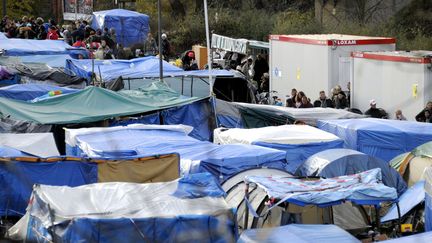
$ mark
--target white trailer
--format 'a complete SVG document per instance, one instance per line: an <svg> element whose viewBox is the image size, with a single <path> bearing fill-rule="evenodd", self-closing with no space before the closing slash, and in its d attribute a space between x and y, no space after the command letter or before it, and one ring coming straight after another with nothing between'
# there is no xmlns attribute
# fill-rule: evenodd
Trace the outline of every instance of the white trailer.
<svg viewBox="0 0 432 243"><path fill-rule="evenodd" d="M270 89L278 92L279 97L283 98L290 94L292 88L303 91L312 100L317 99L319 95L319 91L324 90L328 94L331 89L338 84L345 90L348 82L350 82L352 76L351 53L355 51L395 51L395 38L373 37L331 34L323 35L270 35Z"/></svg>
<svg viewBox="0 0 432 243"><path fill-rule="evenodd" d="M400 109L404 115L408 120L415 120L415 116L423 109L428 101L431 101L432 95L432 65L431 63L432 51L396 51L394 52L357 52L353 53L353 77L351 97L352 107L358 108L363 112L369 109L369 100L375 99L378 108L382 108L389 114L390 118L394 118L396 110Z"/></svg>

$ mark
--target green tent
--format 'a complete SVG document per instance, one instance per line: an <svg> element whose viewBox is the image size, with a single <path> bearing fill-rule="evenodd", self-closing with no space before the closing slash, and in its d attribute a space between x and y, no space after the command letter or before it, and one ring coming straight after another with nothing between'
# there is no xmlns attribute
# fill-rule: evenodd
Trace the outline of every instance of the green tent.
<svg viewBox="0 0 432 243"><path fill-rule="evenodd" d="M42 124L60 124L85 123L105 120L110 118L149 112L187 104L203 99L204 98L188 97L182 96L171 89L166 84L159 82L155 82L147 87L132 91L126 91L114 92L106 89L95 87L88 87L82 91L71 94L64 95L32 103L28 102L4 98L0 98L0 112L3 117L9 116L14 119L18 120L35 122Z"/></svg>

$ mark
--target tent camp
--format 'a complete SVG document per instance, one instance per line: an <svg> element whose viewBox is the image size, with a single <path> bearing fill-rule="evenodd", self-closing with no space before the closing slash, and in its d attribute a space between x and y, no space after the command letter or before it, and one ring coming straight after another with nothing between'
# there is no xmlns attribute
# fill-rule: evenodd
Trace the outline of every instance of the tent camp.
<svg viewBox="0 0 432 243"><path fill-rule="evenodd" d="M316 126L318 120L349 119L360 118L364 118L364 116L341 109L323 108L315 108L301 109L286 107L269 105L238 103L229 103L221 100L217 100L216 105L216 111L218 124L224 127L231 128L255 128L288 124L292 124L296 121L302 121L312 126Z"/></svg>
<svg viewBox="0 0 432 243"><path fill-rule="evenodd" d="M252 145L218 145L208 142L195 139L187 135L191 131L191 127L185 126L147 125L136 124L123 127L97 128L66 129L66 134L67 154L78 156L86 155L94 157L109 157L113 158L118 157L152 154L179 153L181 158L181 170L182 174L189 174L203 172L210 172L222 182L239 173L248 169L264 167L286 170L286 159L285 152L269 148Z"/></svg>
<svg viewBox="0 0 432 243"><path fill-rule="evenodd" d="M324 225L302 224L292 224L284 226L271 228L250 229L242 233L237 243L283 243L287 242L306 243L314 243L318 242L323 243L360 243L360 241L350 234L337 226L333 225Z"/></svg>
<svg viewBox="0 0 432 243"><path fill-rule="evenodd" d="M410 152L399 155L392 159L389 163L394 168L402 175L404 179L410 186L423 179L425 168L432 166L432 142L428 142L421 145L414 149Z"/></svg>
<svg viewBox="0 0 432 243"><path fill-rule="evenodd" d="M17 84L3 87L0 87L0 97L17 100L28 101L32 100L41 96L48 95L50 91L61 91L61 94L66 94L80 91L77 89L73 89L64 87L60 87L46 84Z"/></svg>
<svg viewBox="0 0 432 243"><path fill-rule="evenodd" d="M19 153L21 153L21 155L29 155L39 157L47 157L58 156L60 155L58 151L55 143L54 138L52 133L26 133L20 134L4 133L0 133L0 149L5 153L0 153L0 157L9 157L20 156ZM13 151L20 151L15 153L9 154Z"/></svg>
<svg viewBox="0 0 432 243"><path fill-rule="evenodd" d="M362 152L384 160L389 161L397 155L410 151L420 145L432 140L432 124L406 121L391 120L368 118L362 119L336 120L318 121L318 127L323 130L334 134L344 140L344 147Z"/></svg>
<svg viewBox="0 0 432 243"><path fill-rule="evenodd" d="M110 10L94 12L92 18L92 27L94 30L107 28L110 29L112 28L116 30L116 42L121 44L126 47L129 47L136 43L142 44L146 40L148 32L150 31L149 22L149 16L136 12L123 9L112 9Z"/></svg>
<svg viewBox="0 0 432 243"><path fill-rule="evenodd" d="M0 192L0 216L19 216L24 214L29 200L33 185L38 184L74 187L99 182L132 182L136 183L159 182L163 182L173 180L179 177L179 156L176 154L161 154L157 156L137 156L130 158L120 158L112 159L98 158L94 160L90 158L64 157L36 158L34 157L0 158L0 187L3 188Z"/></svg>
<svg viewBox="0 0 432 243"><path fill-rule="evenodd" d="M78 58L78 55L88 56L88 52L86 49L73 47L69 45L65 42L61 40L43 40L21 39L8 39L0 41L0 50L3 50L5 56L19 56L42 55L49 55L68 54L74 58Z"/></svg>
<svg viewBox="0 0 432 243"><path fill-rule="evenodd" d="M324 150L338 148L342 148L343 144L342 140L332 134L307 125L285 125L281 126L275 126L259 128L249 129L234 128L230 129L224 128L219 128L214 130L214 143L219 144L252 144L264 147L274 148L279 150L286 151L286 157L288 164L288 170L290 173L294 173L299 165L312 155Z"/></svg>
<svg viewBox="0 0 432 243"><path fill-rule="evenodd" d="M308 158L298 169L296 174L299 176L318 176L328 178L339 176L348 175L369 170L375 168L381 168L382 180L385 185L390 187L397 188L398 194L402 194L407 188L407 186L403 179L396 170L390 167L388 163L382 160L360 152L348 149L331 149L314 154Z"/></svg>
<svg viewBox="0 0 432 243"><path fill-rule="evenodd" d="M133 183L100 183L75 187L38 185L34 187L26 214L16 225L9 230L9 238L30 241L43 241L47 238L62 242L178 242L234 242L237 237L234 219L234 212L226 203L223 197L224 193L218 186L216 181L207 179L205 183L201 180L208 175L204 174L200 178L192 177L182 178L178 180L162 183L139 184Z"/></svg>

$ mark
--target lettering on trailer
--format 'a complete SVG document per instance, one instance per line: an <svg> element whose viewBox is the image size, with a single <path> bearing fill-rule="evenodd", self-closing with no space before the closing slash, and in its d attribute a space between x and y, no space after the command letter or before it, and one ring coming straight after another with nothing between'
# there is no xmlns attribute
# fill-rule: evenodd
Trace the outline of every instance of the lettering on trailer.
<svg viewBox="0 0 432 243"><path fill-rule="evenodd" d="M333 45L341 46L346 45L355 45L357 44L356 40L333 40Z"/></svg>

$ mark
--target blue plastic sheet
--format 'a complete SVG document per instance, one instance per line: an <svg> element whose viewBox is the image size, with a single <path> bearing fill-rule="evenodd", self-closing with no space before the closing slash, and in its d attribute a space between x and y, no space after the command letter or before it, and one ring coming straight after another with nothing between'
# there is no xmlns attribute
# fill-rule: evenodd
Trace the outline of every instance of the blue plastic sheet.
<svg viewBox="0 0 432 243"><path fill-rule="evenodd" d="M105 28L109 29L114 28L116 32L116 41L126 47L129 47L135 44L142 44L146 40L148 32L150 31L149 22L149 16L141 13L136 12L123 9L113 9L109 10L94 12L92 18L92 28L96 30L99 29L103 30Z"/></svg>
<svg viewBox="0 0 432 243"><path fill-rule="evenodd" d="M300 243L360 243L360 241L347 232L335 225L325 225L291 224L289 225L272 228L255 229L245 230L240 237L237 243L285 243L287 242Z"/></svg>
<svg viewBox="0 0 432 243"><path fill-rule="evenodd" d="M80 90L44 84L15 84L17 85L12 85L0 88L0 97L3 97L11 99L27 101L46 95L51 91L60 91L64 94L72 93L80 91Z"/></svg>
<svg viewBox="0 0 432 243"><path fill-rule="evenodd" d="M179 181L177 189L174 193L174 196L181 198L197 198L209 196L212 197L225 197L226 195L225 191L221 187L216 179L209 173L196 173L198 174L193 174L182 177Z"/></svg>
<svg viewBox="0 0 432 243"><path fill-rule="evenodd" d="M143 124L155 124L159 125L160 123L160 121L159 112L156 113L139 117L135 118L130 118L130 119L114 121L110 123L110 127L117 126L126 126L132 124L138 124L136 123Z"/></svg>
<svg viewBox="0 0 432 243"><path fill-rule="evenodd" d="M126 127L121 130L100 132L77 136L78 145L76 149L71 148L67 151L74 153L70 155L81 156L85 154L98 157L114 157L176 153L180 153L181 163L181 170L183 174L187 174L209 172L213 175L223 181L236 174L247 169L261 167L265 167L286 170L285 152L269 148L251 145L218 145L208 142L195 139L180 132L159 130L128 130Z"/></svg>
<svg viewBox="0 0 432 243"><path fill-rule="evenodd" d="M11 215L24 215L32 190L34 184L57 185L78 186L86 184L96 183L98 178L97 171L97 163L75 162L70 161L66 162L46 162L40 163L11 161L13 162L0 162L0 188L3 188L0 191L0 216Z"/></svg>
<svg viewBox="0 0 432 243"><path fill-rule="evenodd" d="M384 201L393 201L397 199L397 193L395 189L380 183L381 179L381 170L378 168L352 175L336 177L327 179L308 180L296 179L284 177L274 177L246 176L245 181L254 183L264 189L269 197L281 200L283 202L288 202L296 204L300 206L310 205L314 205L322 207L339 204L343 201L351 201L360 205L366 204L371 205L378 205Z"/></svg>
<svg viewBox="0 0 432 243"><path fill-rule="evenodd" d="M0 49L3 49L5 52L4 56L19 56L42 55L50 55L67 54L74 58L77 58L79 54L83 55L84 57L88 57L88 51L82 48L76 48L69 45L65 42L61 40L44 40L22 39L16 39L8 39L0 41Z"/></svg>
<svg viewBox="0 0 432 243"><path fill-rule="evenodd" d="M369 170L375 168L381 168L382 180L385 185L396 188L399 195L406 191L407 186L400 174L386 162L380 159L375 158L369 155L348 149L332 149L320 152L308 158L297 170L296 174L300 176L318 176L328 178L345 175L353 174Z"/></svg>
<svg viewBox="0 0 432 243"><path fill-rule="evenodd" d="M0 146L0 157L16 157L25 156L29 156L31 155L22 152L22 151L12 148L5 146Z"/></svg>
<svg viewBox="0 0 432 243"><path fill-rule="evenodd" d="M211 109L207 100L201 101L186 105L165 110L161 112L164 125L174 125L179 124L188 125L194 128L192 132L188 135L194 138L204 141L208 141L212 140L212 131L210 130L210 126L209 121L212 120L210 116L213 116Z"/></svg>
<svg viewBox="0 0 432 243"><path fill-rule="evenodd" d="M92 70L99 75L101 75L103 81L108 81L117 79L118 77L129 78L159 78L159 58L152 56L139 58L128 60L94 60L93 64L91 60L79 60L75 59L67 60L66 67L75 73L80 77L87 79L89 82L91 79L91 74ZM213 77L220 76L234 76L231 72L224 70L213 70L210 72L207 70L184 71L180 68L168 63L168 62L163 61L163 75L166 77L195 76L202 77L208 77L211 73Z"/></svg>
<svg viewBox="0 0 432 243"><path fill-rule="evenodd" d="M336 120L318 121L318 127L323 130L334 134L344 140L344 147L362 152L384 160L389 161L396 156L405 152L409 152L418 146L423 144L432 140L432 124L406 121L391 120L368 118L362 119Z"/></svg>
<svg viewBox="0 0 432 243"><path fill-rule="evenodd" d="M217 114L217 122L219 127L232 128L244 128L243 122L242 122L241 118L239 118L227 115L223 115Z"/></svg>
<svg viewBox="0 0 432 243"><path fill-rule="evenodd" d="M65 68L67 58L68 59L72 59L71 55L65 54L59 54L55 55L36 55L20 56L21 61L24 63L38 63L45 64L51 67Z"/></svg>
<svg viewBox="0 0 432 243"><path fill-rule="evenodd" d="M398 198L399 202L401 217L402 217L406 214L412 209L425 200L425 193L424 189L425 181L420 181L416 183L405 192ZM397 207L394 203L385 216L381 218L381 222L385 222L393 220L398 219L398 212Z"/></svg>
<svg viewBox="0 0 432 243"><path fill-rule="evenodd" d="M387 243L427 243L432 242L432 232L424 232L426 233L422 233L404 237L402 237L390 240L384 241L382 242Z"/></svg>
<svg viewBox="0 0 432 243"><path fill-rule="evenodd" d="M288 152L286 153L288 164L288 172L294 174L299 166L308 158L313 155L321 151L338 148L342 148L343 144L343 140L334 140L336 141L321 142L317 143L299 144L280 144L261 142L254 142L253 144L260 146L272 148Z"/></svg>

